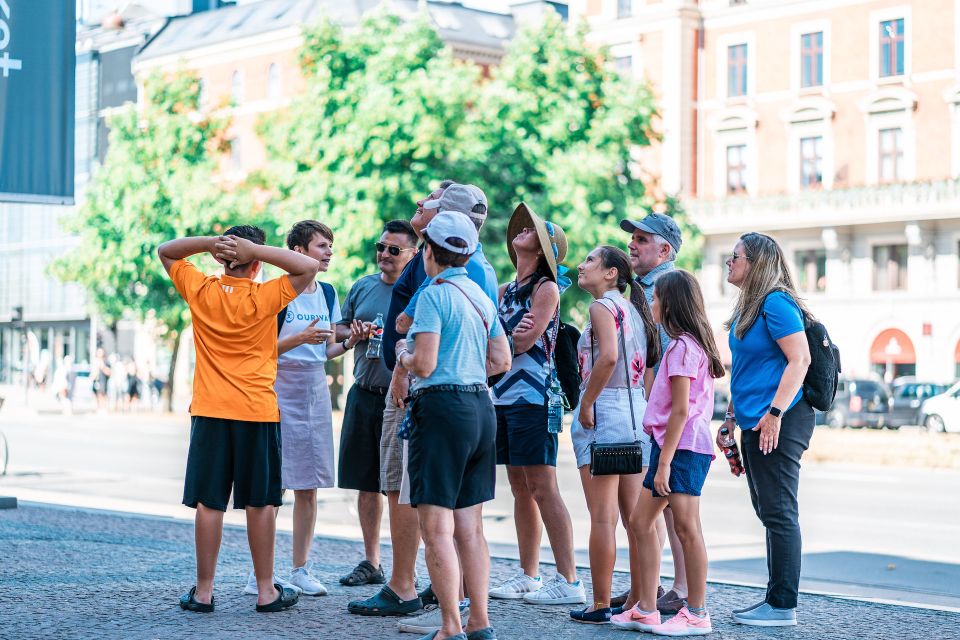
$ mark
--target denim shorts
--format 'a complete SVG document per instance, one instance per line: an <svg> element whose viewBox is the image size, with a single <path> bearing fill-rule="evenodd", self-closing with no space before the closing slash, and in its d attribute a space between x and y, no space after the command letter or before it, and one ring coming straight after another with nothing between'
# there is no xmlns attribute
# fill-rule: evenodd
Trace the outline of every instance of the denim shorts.
<svg viewBox="0 0 960 640"><path fill-rule="evenodd" d="M696 496L700 496L713 458L712 456L687 450L678 449L675 453L670 468L671 472L669 482L671 492ZM643 482L643 487L651 490L654 497L664 497L655 490L654 481L659 465L661 449L655 440L651 438L652 442L649 468Z"/></svg>

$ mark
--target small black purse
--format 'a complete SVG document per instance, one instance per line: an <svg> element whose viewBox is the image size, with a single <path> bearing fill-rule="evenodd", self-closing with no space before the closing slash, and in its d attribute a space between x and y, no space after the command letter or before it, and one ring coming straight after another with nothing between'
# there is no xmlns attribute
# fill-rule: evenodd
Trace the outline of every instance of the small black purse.
<svg viewBox="0 0 960 640"><path fill-rule="evenodd" d="M596 405L594 405L594 440L590 445L590 465L589 469L591 476L606 475L624 475L641 473L643 465L642 450L637 433L633 401L623 328L623 316L621 312L618 318L621 328L619 332L621 349L628 388L628 397L630 405L631 420L634 436L634 442L611 443L596 443L596 432L599 426L596 420ZM593 365L593 333L591 329L591 365Z"/></svg>

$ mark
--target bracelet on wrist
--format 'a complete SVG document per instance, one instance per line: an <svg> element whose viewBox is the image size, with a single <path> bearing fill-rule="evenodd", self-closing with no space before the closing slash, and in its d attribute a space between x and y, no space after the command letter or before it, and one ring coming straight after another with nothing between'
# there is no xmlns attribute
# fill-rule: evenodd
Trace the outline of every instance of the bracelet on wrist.
<svg viewBox="0 0 960 640"><path fill-rule="evenodd" d="M341 343L341 345L345 351L348 351L352 349L355 345L348 345L348 343L350 339L349 338L345 338Z"/></svg>

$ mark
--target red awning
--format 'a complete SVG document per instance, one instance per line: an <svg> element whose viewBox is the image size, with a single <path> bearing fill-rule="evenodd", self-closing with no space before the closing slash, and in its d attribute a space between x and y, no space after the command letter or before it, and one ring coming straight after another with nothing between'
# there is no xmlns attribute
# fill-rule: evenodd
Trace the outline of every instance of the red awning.
<svg viewBox="0 0 960 640"><path fill-rule="evenodd" d="M916 364L916 356L913 344L905 332L897 329L886 329L879 334L873 342L870 351L870 362L877 364L885 364L889 362L895 364Z"/></svg>

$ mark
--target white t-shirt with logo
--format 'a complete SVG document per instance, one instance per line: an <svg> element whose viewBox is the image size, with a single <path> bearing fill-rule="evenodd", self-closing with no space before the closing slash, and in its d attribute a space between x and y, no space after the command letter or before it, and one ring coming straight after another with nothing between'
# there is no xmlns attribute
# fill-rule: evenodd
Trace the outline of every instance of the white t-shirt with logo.
<svg viewBox="0 0 960 640"><path fill-rule="evenodd" d="M340 305L335 291L333 309L328 309L322 287L318 284L314 292L310 293L305 291L288 304L283 324L279 332L278 341L305 330L315 318L320 318L315 327L323 329L330 329L332 325L341 320ZM282 366L286 364L301 365L321 365L327 361L326 346L325 344L306 344L300 345L279 356L278 364Z"/></svg>

